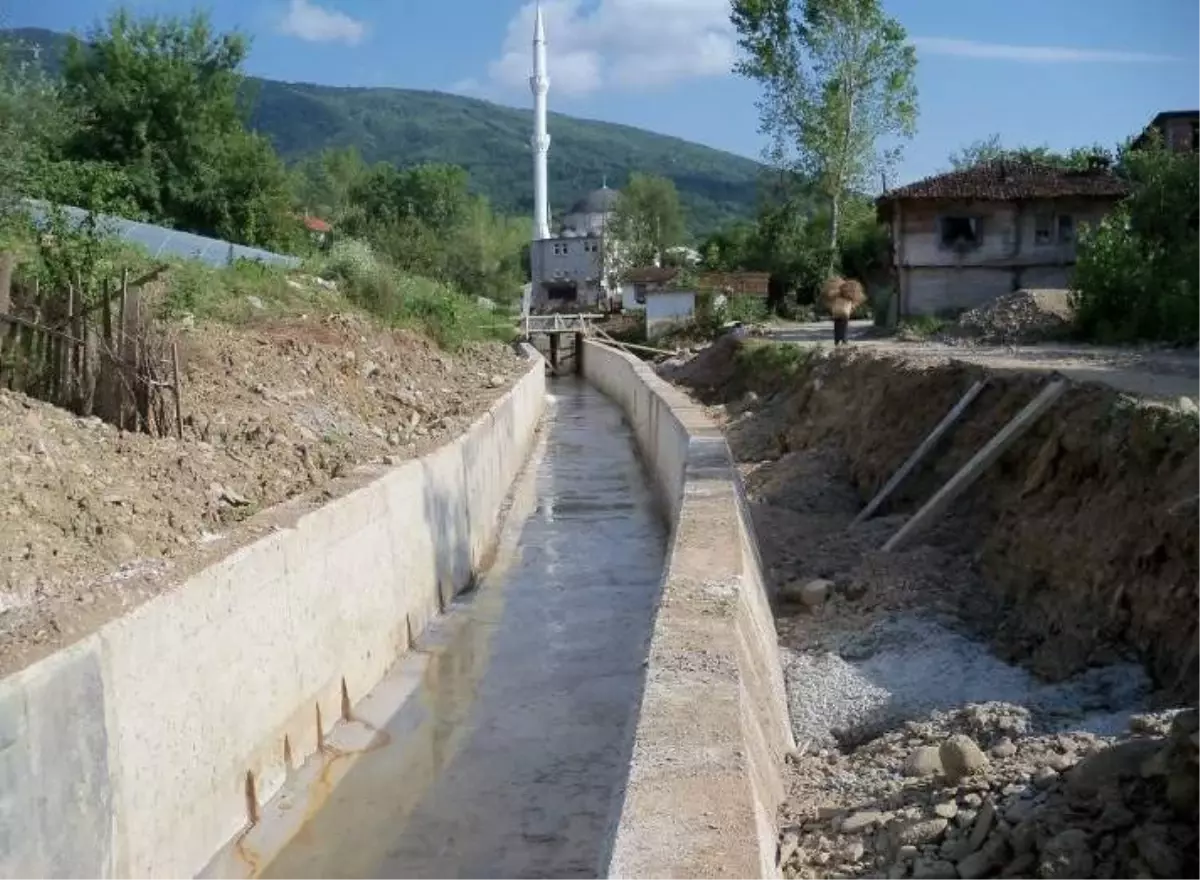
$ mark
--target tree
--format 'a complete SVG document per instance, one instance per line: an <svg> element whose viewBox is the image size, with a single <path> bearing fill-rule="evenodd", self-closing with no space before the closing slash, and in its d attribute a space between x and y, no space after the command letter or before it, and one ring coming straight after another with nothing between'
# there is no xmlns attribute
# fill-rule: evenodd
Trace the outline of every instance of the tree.
<svg viewBox="0 0 1200 880"><path fill-rule="evenodd" d="M1195 344L1200 323L1200 208L1200 169L1193 154L1178 154L1165 149L1156 137L1146 149L1123 148L1117 170L1131 182L1132 194L1094 229L1085 231L1081 238L1073 282L1077 326L1087 338L1104 342L1126 342L1150 340Z"/></svg>
<svg viewBox="0 0 1200 880"><path fill-rule="evenodd" d="M1003 146L999 134L992 134L988 138L974 141L948 157L953 170L962 170L979 164L998 160L1023 161L1049 165L1061 168L1080 170L1089 168L1098 158L1111 163L1112 152L1099 145L1072 148L1065 153L1054 151L1048 145L1008 148Z"/></svg>
<svg viewBox="0 0 1200 880"><path fill-rule="evenodd" d="M744 54L737 71L762 83L764 95L760 103L762 130L772 138L769 156L773 164L797 171L812 182L828 206L827 266L832 270L837 260L843 202L849 193L869 187L874 172L896 160L896 149L883 149L879 143L887 137L906 138L914 134L916 118L915 53L902 26L883 12L879 0L734 0L732 18Z"/></svg>
<svg viewBox="0 0 1200 880"><path fill-rule="evenodd" d="M614 214L607 228L606 261L614 275L618 275L630 268L663 263L667 250L684 243L685 229L682 209L676 187L670 179L634 172L619 195Z"/></svg>
<svg viewBox="0 0 1200 880"><path fill-rule="evenodd" d="M265 139L246 130L239 95L244 80L239 70L249 46L238 33L214 34L207 17L134 19L127 11L117 11L84 42L71 40L64 66L64 99L79 123L63 147L63 158L74 162L97 163L122 170L130 199L152 220L203 234L227 237L253 246L278 246L294 233L286 178L280 161Z"/></svg>

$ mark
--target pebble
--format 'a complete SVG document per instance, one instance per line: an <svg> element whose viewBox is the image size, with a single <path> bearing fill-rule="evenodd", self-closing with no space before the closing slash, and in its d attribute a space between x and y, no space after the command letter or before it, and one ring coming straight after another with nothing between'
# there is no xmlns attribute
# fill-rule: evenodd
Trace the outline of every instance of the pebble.
<svg viewBox="0 0 1200 880"><path fill-rule="evenodd" d="M995 757L1002 759L1014 756L1017 752L1017 747L1009 737L1002 737L993 745L989 751Z"/></svg>
<svg viewBox="0 0 1200 880"><path fill-rule="evenodd" d="M840 827L841 833L846 834L860 833L873 827L884 820L886 814L876 811L863 811L852 814L843 820Z"/></svg>
<svg viewBox="0 0 1200 880"><path fill-rule="evenodd" d="M903 824L893 832L893 838L897 846L926 844L935 841L946 831L948 824L946 819L940 817L913 820Z"/></svg>
<svg viewBox="0 0 1200 880"><path fill-rule="evenodd" d="M958 812L958 806L955 801L952 800L939 803L934 806L933 811L935 815L947 819L951 819L955 818Z"/></svg>

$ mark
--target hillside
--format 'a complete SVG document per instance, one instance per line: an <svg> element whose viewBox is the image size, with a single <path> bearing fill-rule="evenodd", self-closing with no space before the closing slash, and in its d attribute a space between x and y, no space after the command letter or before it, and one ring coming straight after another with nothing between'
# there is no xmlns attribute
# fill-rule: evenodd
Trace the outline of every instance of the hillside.
<svg viewBox="0 0 1200 880"><path fill-rule="evenodd" d="M470 172L473 187L505 211L522 214L532 213L529 137L532 129L532 112L446 93L384 88L343 88L248 78L251 125L271 138L279 152L290 161L330 146L356 146L369 161L385 160L402 166L428 160L459 164ZM693 234L702 234L731 219L752 214L760 164L743 157L632 127L551 114L550 191L556 214L607 179L609 186L620 187L634 170L670 177L679 189ZM29 47L41 47L41 60L49 72L56 69L67 41L64 34L33 28L3 32Z"/></svg>

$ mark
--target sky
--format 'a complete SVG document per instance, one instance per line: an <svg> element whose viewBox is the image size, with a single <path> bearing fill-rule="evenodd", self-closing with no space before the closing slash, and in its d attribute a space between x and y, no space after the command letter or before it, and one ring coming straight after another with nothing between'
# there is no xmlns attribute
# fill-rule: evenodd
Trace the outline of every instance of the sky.
<svg viewBox="0 0 1200 880"><path fill-rule="evenodd" d="M1005 145L1068 147L1099 143L1112 145L1141 130L1158 111L1200 107L1198 82L1200 6L1195 0L883 0L887 12L901 22L917 49L920 110L917 132L888 181L899 184L947 169L947 155L969 143L998 133ZM263 77L335 85L384 86L457 92L515 106L531 106L528 84L533 0L209 0L200 4L220 29L239 29L253 38L247 72ZM728 18L729 0L544 0L553 111L643 127L758 159L765 141L758 131L757 85L730 72L739 50ZM0 25L84 32L119 4L106 0L2 0ZM138 13L186 14L195 4L181 0L125 0Z"/></svg>

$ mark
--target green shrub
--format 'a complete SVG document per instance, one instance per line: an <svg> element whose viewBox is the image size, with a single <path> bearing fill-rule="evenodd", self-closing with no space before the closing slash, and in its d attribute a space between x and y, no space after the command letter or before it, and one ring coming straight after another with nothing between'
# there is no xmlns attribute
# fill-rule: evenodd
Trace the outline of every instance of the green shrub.
<svg viewBox="0 0 1200 880"><path fill-rule="evenodd" d="M1084 231L1079 245L1072 297L1077 332L1086 339L1109 343L1147 341L1193 344L1197 341L1200 316L1200 247L1197 236L1200 195L1198 167L1194 154L1173 154L1154 144L1148 149L1126 151L1122 158L1122 167L1134 186L1133 194L1095 228Z"/></svg>
<svg viewBox="0 0 1200 880"><path fill-rule="evenodd" d="M453 350L471 342L489 339L510 340L515 336L515 328L446 284L419 276L397 272L365 242L347 239L334 245L322 267L322 275L340 280L345 294L353 302L391 324L409 327L426 333L442 347Z"/></svg>

